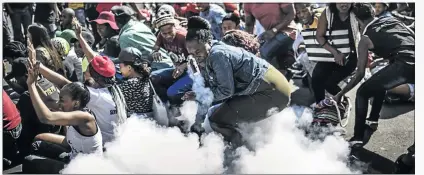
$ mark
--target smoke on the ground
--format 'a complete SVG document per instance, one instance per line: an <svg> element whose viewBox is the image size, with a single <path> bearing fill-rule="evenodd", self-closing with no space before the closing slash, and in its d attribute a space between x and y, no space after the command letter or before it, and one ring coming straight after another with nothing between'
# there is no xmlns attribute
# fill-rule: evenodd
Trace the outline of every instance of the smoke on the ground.
<svg viewBox="0 0 424 175"><path fill-rule="evenodd" d="M117 130L117 138L109 144L103 156L93 155L79 155L64 169L62 173L107 173L111 174L124 173L135 173L139 174L150 173L203 173L214 174L226 172L227 165L223 165L226 146L221 136L213 133L203 135L201 140L196 134L182 134L179 129L161 127L148 120L131 118ZM328 136L321 140L313 140L304 135L304 131L297 127L300 123L310 121L311 116L307 111L300 118L296 116L291 107L286 109L259 123L243 126L242 130L250 146L255 152L242 147L236 151L237 157L231 164L236 173L307 173L320 174L329 173L340 174L360 172L349 167L347 162L349 150L347 141L338 136ZM189 103L185 105L194 105Z"/></svg>

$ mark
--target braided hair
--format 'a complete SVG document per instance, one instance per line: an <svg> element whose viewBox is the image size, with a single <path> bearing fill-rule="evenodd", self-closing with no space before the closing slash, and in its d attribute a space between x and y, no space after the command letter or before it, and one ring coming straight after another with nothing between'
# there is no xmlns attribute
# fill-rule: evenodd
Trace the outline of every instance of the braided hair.
<svg viewBox="0 0 424 175"><path fill-rule="evenodd" d="M134 70L134 71L138 73L144 77L149 77L150 75L150 70L148 68L151 66L149 61L145 59L137 59L136 61L132 62L123 62L124 65L128 65L132 67ZM144 65L147 64L147 67Z"/></svg>
<svg viewBox="0 0 424 175"><path fill-rule="evenodd" d="M186 41L198 40L201 43L207 43L211 41L212 41L213 37L211 32L210 29L211 27L208 21L198 16L193 16L188 19L188 23L187 26L188 28L186 37Z"/></svg>
<svg viewBox="0 0 424 175"><path fill-rule="evenodd" d="M26 57L28 56L28 52L26 46L21 42L17 41L13 41L9 43L8 43L4 46L3 57L4 58L13 58L13 59L21 57Z"/></svg>
<svg viewBox="0 0 424 175"><path fill-rule="evenodd" d="M237 47L240 47L254 54L257 54L259 51L259 47L260 45L257 39L252 35L246 32L239 30L231 30L227 32L226 33L222 39L223 42L229 45Z"/></svg>
<svg viewBox="0 0 424 175"><path fill-rule="evenodd" d="M63 92L68 92L72 100L75 100L80 102L79 110L80 109L82 109L86 107L90 100L90 93L88 89L80 82L73 82L64 86L61 90Z"/></svg>

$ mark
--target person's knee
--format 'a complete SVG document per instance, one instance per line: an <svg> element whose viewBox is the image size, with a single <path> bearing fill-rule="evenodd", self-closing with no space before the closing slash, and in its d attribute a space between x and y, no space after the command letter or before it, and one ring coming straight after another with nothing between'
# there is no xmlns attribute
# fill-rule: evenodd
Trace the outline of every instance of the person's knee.
<svg viewBox="0 0 424 175"><path fill-rule="evenodd" d="M373 95L373 91L371 91L371 89L366 86L363 86L364 84L363 85L359 87L356 93L356 97L369 98Z"/></svg>
<svg viewBox="0 0 424 175"><path fill-rule="evenodd" d="M30 152L33 153L38 151L39 150L40 150L42 142L44 141L41 140L34 140L36 141L32 142Z"/></svg>
<svg viewBox="0 0 424 175"><path fill-rule="evenodd" d="M243 145L243 139L241 133L238 131L236 126L233 127L225 126L221 124L219 124L210 120L209 119L210 126L212 129L214 131L222 135L223 136L225 141L230 142L233 146L238 147Z"/></svg>

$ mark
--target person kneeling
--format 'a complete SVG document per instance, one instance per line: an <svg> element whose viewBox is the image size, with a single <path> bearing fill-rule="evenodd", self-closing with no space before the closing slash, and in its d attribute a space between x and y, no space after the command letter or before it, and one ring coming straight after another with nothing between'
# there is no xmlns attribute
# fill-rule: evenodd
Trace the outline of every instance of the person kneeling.
<svg viewBox="0 0 424 175"><path fill-rule="evenodd" d="M56 125L67 126L67 132L65 136L47 133L37 135L36 140L33 144L33 150L31 154L25 158L22 169L24 173L59 173L70 160L74 158L79 154L89 154L91 153L102 154L103 150L101 133L96 121L95 115L86 106L90 99L90 92L82 83L76 82L65 85L60 91L60 104L62 112L52 112L43 102L38 92L36 81L39 76L39 62L35 63L35 51L30 42L28 48L30 55L30 59L28 65L28 77L27 82L31 100L40 121L47 124Z"/></svg>

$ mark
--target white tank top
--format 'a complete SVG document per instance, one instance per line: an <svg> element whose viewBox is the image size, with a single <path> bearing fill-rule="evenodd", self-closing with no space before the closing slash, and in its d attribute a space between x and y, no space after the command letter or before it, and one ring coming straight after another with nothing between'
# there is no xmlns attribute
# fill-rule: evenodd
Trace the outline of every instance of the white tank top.
<svg viewBox="0 0 424 175"><path fill-rule="evenodd" d="M72 150L70 157L72 160L78 153L89 154L94 153L98 154L102 154L103 152L102 139L101 131L96 122L97 131L95 135L91 136L84 136L79 133L73 126L68 126L66 136L67 142L70 146Z"/></svg>

